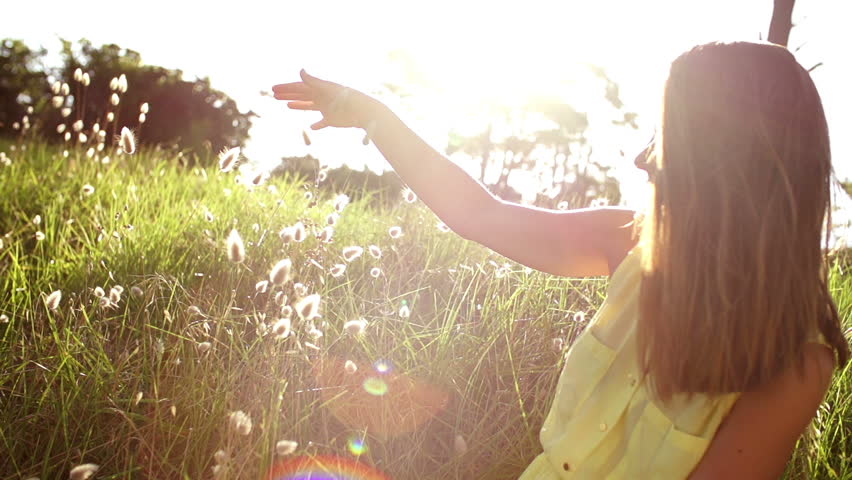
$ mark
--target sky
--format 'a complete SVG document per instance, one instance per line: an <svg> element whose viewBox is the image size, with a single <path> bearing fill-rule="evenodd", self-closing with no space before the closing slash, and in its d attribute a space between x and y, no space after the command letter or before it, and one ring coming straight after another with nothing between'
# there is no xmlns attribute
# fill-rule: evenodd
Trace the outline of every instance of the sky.
<svg viewBox="0 0 852 480"><path fill-rule="evenodd" d="M302 131L319 118L319 113L288 110L284 104L259 94L273 84L297 81L299 69L370 93L379 92L383 82L408 83L412 94L406 104L383 98L415 131L440 152L446 148L448 129L474 128L476 115L485 111L488 100L514 101L531 92L557 92L589 109L591 127L588 134L598 156L611 159L628 205L640 201L647 193L644 174L632 166L633 153L645 145L656 122L662 88L670 61L691 46L715 40L755 40L767 31L774 0L647 0L643 1L587 0L504 2L494 0L413 2L398 0L275 2L252 0L231 3L151 0L142 4L99 1L66 2L45 0L4 5L5 22L3 35L59 51L58 37L75 40L85 37L97 44L114 43L140 52L145 63L184 70L185 78L210 77L212 85L233 97L243 111L251 110L259 114L244 153L258 163L275 163L283 156L312 155L333 166L343 163L380 170L388 166L374 146L361 146L362 132L351 129L328 129L311 133L312 146L303 144ZM835 170L840 178L852 178L851 94L845 80L852 71L852 58L838 39L845 30L845 1L797 0L790 45L805 68L823 62L812 74L823 99L830 127ZM611 127L612 112L589 82L567 87L559 79L576 76L577 66L587 61L602 66L620 86L625 108L639 113L639 131ZM409 62L390 61L392 56Z"/></svg>

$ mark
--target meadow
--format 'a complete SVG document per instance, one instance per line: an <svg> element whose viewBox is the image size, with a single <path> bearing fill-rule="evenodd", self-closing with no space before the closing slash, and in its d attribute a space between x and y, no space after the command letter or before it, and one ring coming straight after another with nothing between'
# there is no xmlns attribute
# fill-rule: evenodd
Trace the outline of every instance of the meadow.
<svg viewBox="0 0 852 480"><path fill-rule="evenodd" d="M216 157L199 163L175 151L144 146L130 156L111 146L95 153L75 139L63 146L28 140L0 144L0 174L0 478L66 479L74 466L98 464L94 479L263 478L277 463L307 458L339 458L376 468L393 479L515 479L539 452L538 431L550 404L564 354L605 298L607 278L560 278L529 270L448 231L416 198L363 190L348 200L322 187L322 176L300 178L284 173L267 179L220 171ZM813 425L798 444L785 478L852 479L852 370L839 371ZM832 263L831 289L847 328L852 326L852 276L847 256Z"/></svg>

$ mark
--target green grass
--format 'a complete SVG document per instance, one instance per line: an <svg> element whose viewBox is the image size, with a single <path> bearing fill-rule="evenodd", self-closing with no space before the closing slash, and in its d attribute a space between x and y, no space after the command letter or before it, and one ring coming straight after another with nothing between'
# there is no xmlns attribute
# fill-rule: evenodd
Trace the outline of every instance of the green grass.
<svg viewBox="0 0 852 480"><path fill-rule="evenodd" d="M0 168L0 270L0 310L10 321L0 324L0 478L65 478L72 466L90 461L102 466L96 478L211 478L216 450L229 451L228 478L260 478L275 459L276 440L297 440L299 455L329 454L353 458L347 443L354 437L363 438L368 448L359 458L397 479L515 479L539 452L538 431L551 401L562 357L553 347L553 338L573 339L585 325L571 320L575 311L593 315L605 296L606 278L562 279L509 264L508 275L496 274L506 259L436 227L437 219L421 205L381 201L381 192L367 192L343 211L331 243L320 243L312 234L302 243L283 245L277 232L298 220L320 229L333 209L332 195L299 178L279 177L252 192L234 182L234 175L184 166L173 152L146 151L102 165L73 149L68 158L44 144L32 142L5 150L13 164ZM800 440L786 478L852 478L852 372L839 371L809 435ZM281 257L294 260L294 279L322 297L319 340L309 337L307 322L294 321L291 337L279 341L263 330L277 318L274 291L258 294L255 285ZM848 328L852 305L852 276L837 263L832 272L832 291ZM384 358L393 368L383 376L389 389L385 396L367 397L354 381ZM323 270L343 261L340 252L345 245L381 246L381 260L366 254L349 264L343 277L333 278ZM235 227L246 241L247 261L236 265L228 261L224 240ZM125 287L116 309L101 309L93 288ZM246 436L230 433L227 414L243 409L254 423ZM392 421L415 401L435 406L416 420ZM345 334L342 323L362 316L370 322L363 336ZM63 295L57 311L47 310L42 297L59 288ZM342 374L342 361L354 360L360 369L355 375ZM386 232L393 224L403 227L404 235L394 241ZM462 455L453 450L457 434L470 446ZM339 412L341 405L356 405L369 399L360 411ZM305 197L306 187L318 197L315 207ZM367 273L376 265L384 272L376 280ZM404 303L412 309L409 318L397 314ZM92 196L81 193L85 183L96 187ZM200 341L213 344L207 353L197 348ZM291 284L282 289L292 299Z"/></svg>

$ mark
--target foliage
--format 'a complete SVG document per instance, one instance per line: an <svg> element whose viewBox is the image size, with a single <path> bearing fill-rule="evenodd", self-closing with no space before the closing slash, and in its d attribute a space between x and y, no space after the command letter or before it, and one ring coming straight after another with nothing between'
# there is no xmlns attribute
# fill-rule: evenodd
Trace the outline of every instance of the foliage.
<svg viewBox="0 0 852 480"><path fill-rule="evenodd" d="M239 145L247 139L253 113L241 113L233 99L212 87L208 78L187 81L182 78L182 71L144 64L138 52L111 44L97 47L83 38L76 47L72 42L63 40L61 53L62 65L56 69L37 65L47 52L43 49L33 52L18 40L5 40L3 60L8 66L3 68L0 93L0 101L8 108L3 110L18 121L23 116L26 106L15 105L22 93L30 100L36 114L29 116L34 131L49 139L61 140L63 134L57 135L56 129L61 124L67 131L73 121L82 120L86 126L97 123L113 136L125 125L133 129L149 144L160 144L201 153ZM69 85L69 95L59 95L51 90L48 77ZM111 87L111 83L123 74L128 86L126 93ZM86 86L74 77L77 70L90 76L90 84ZM52 106L52 100L58 96L62 107L69 107L68 117L62 114L60 106ZM144 123L140 118L140 109L143 103L150 105ZM116 116L112 123L106 119L111 111ZM119 105L113 105L113 94L118 96Z"/></svg>
<svg viewBox="0 0 852 480"><path fill-rule="evenodd" d="M479 133L470 136L451 131L446 153L450 155L461 152L479 161L480 167L478 178L500 197L512 201L518 201L521 195L508 185L510 177L517 172L532 172L543 185L534 202L537 206L554 208L561 203L569 208L580 208L588 206L591 200L599 198L616 205L620 200L620 192L617 181L609 175L610 167L593 159L593 151L586 136L589 125L588 115L560 99L547 97L529 98L526 105L516 108L499 107L493 112L492 121ZM624 111L617 84L600 67L590 66L591 73L603 83L604 98L622 117L611 120L613 124L637 129L636 113ZM495 122L510 127L514 133L498 139L494 134ZM523 123L532 119L549 126L530 130L524 128Z"/></svg>
<svg viewBox="0 0 852 480"><path fill-rule="evenodd" d="M46 52L43 48L38 50L32 50L20 40L6 39L0 41L0 135L13 135L19 129L23 118L27 113L27 104L34 99L43 98L46 82L40 63ZM12 128L15 123L20 124L18 129Z"/></svg>
<svg viewBox="0 0 852 480"><path fill-rule="evenodd" d="M389 171L377 174L369 170L356 170L344 165L336 169L321 168L325 171L323 181L316 183L316 187L329 194L335 194L340 193L348 195L352 200L359 200L366 197L373 206L391 206L399 202L404 185L400 178L395 172ZM316 179L321 169L319 160L309 155L304 157L284 157L278 171L291 174L298 178Z"/></svg>

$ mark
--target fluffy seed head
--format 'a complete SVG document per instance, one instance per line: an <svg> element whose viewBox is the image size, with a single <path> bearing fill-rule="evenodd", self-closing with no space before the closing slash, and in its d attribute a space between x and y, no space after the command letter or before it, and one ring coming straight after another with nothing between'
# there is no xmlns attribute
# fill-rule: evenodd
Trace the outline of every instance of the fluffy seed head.
<svg viewBox="0 0 852 480"><path fill-rule="evenodd" d="M307 332L308 336L310 336L314 341L318 341L323 335L323 332L317 328L316 327L315 325L311 325Z"/></svg>
<svg viewBox="0 0 852 480"><path fill-rule="evenodd" d="M306 230L304 224L301 222L297 222L293 227L294 231L293 232L293 241L300 242L304 241L307 236Z"/></svg>
<svg viewBox="0 0 852 480"><path fill-rule="evenodd" d="M579 311L581 312L576 312L573 317L573 321L575 322L582 323L585 319L585 312Z"/></svg>
<svg viewBox="0 0 852 480"><path fill-rule="evenodd" d="M402 236L402 228L398 226L392 226L388 231L389 235L392 239L396 239Z"/></svg>
<svg viewBox="0 0 852 480"><path fill-rule="evenodd" d="M73 79L78 82L81 82L83 79L83 73L81 69L80 68L76 68L73 74Z"/></svg>
<svg viewBox="0 0 852 480"><path fill-rule="evenodd" d="M126 154L133 154L136 150L136 145L134 136L131 130L127 127L123 127L121 131L120 140L120 144L122 151Z"/></svg>
<svg viewBox="0 0 852 480"><path fill-rule="evenodd" d="M190 315L195 315L202 316L203 314L202 310L197 306L193 305L189 307L188 306L187 313Z"/></svg>
<svg viewBox="0 0 852 480"><path fill-rule="evenodd" d="M350 374L354 374L357 370L357 366L353 361L349 360L348 359L345 363L344 368L346 373L352 375Z"/></svg>
<svg viewBox="0 0 852 480"><path fill-rule="evenodd" d="M44 233L42 231L39 231L35 232L34 236L37 241L42 241L46 238Z"/></svg>
<svg viewBox="0 0 852 480"><path fill-rule="evenodd" d="M287 295L282 291L280 291L275 294L274 299L276 305L281 306L287 303Z"/></svg>
<svg viewBox="0 0 852 480"><path fill-rule="evenodd" d="M82 79L81 80L81 84L82 82L83 86L89 86L91 81L90 75L87 73L83 73Z"/></svg>
<svg viewBox="0 0 852 480"><path fill-rule="evenodd" d="M56 311L61 303L62 294L60 290L56 290L46 296L45 304L49 310Z"/></svg>
<svg viewBox="0 0 852 480"><path fill-rule="evenodd" d="M146 101L145 103L141 104L140 109L140 113L147 114L149 111L149 105Z"/></svg>
<svg viewBox="0 0 852 480"><path fill-rule="evenodd" d="M276 454L283 456L291 454L297 449L298 443L294 441L286 440L281 440L276 443Z"/></svg>
<svg viewBox="0 0 852 480"><path fill-rule="evenodd" d="M64 96L66 96L70 94L70 87L67 83L63 83L61 86L60 90L60 94Z"/></svg>
<svg viewBox="0 0 852 480"><path fill-rule="evenodd" d="M378 278L381 274L382 273L380 268L376 267L372 267L370 271L370 275L374 278Z"/></svg>
<svg viewBox="0 0 852 480"><path fill-rule="evenodd" d="M110 98L110 103L112 106L116 106L119 105L120 101L120 98L118 94L117 93L113 93Z"/></svg>
<svg viewBox="0 0 852 480"><path fill-rule="evenodd" d="M209 351L212 347L212 346L211 342L208 342L204 341L206 342L201 342L197 344L197 348L200 354L203 354Z"/></svg>
<svg viewBox="0 0 852 480"><path fill-rule="evenodd" d="M118 79L118 90L123 93L125 93L126 92L128 88L128 84L127 79L125 74L121 74Z"/></svg>
<svg viewBox="0 0 852 480"><path fill-rule="evenodd" d="M331 242L331 239L334 235L334 227L329 226L324 228L323 228L318 237L320 242L327 243Z"/></svg>
<svg viewBox="0 0 852 480"><path fill-rule="evenodd" d="M294 283L293 287L295 295L300 298L306 296L307 292L307 287L302 283L296 282L298 283Z"/></svg>
<svg viewBox="0 0 852 480"><path fill-rule="evenodd" d="M64 104L65 99L61 96L57 95L52 97L51 101L54 108L61 108Z"/></svg>
<svg viewBox="0 0 852 480"><path fill-rule="evenodd" d="M563 348L564 344L564 340L561 338L557 337L552 339L552 348L557 352L561 352Z"/></svg>
<svg viewBox="0 0 852 480"><path fill-rule="evenodd" d="M70 480L87 480L99 469L99 465L91 463L87 463L76 466L70 470L69 476Z"/></svg>
<svg viewBox="0 0 852 480"><path fill-rule="evenodd" d="M403 190L402 195L404 200L408 203L412 203L416 201L417 197L413 190L409 189L411 188L407 188Z"/></svg>
<svg viewBox="0 0 852 480"><path fill-rule="evenodd" d="M269 287L269 281L267 280L263 280L256 283L256 293L261 294L265 293L268 291Z"/></svg>
<svg viewBox="0 0 852 480"><path fill-rule="evenodd" d="M138 286L132 286L130 290L132 296L136 298L140 298L144 295L144 291Z"/></svg>
<svg viewBox="0 0 852 480"><path fill-rule="evenodd" d="M61 90L61 82L57 81L55 81L52 85L51 89L53 94L55 95L59 95Z"/></svg>
<svg viewBox="0 0 852 480"><path fill-rule="evenodd" d="M381 258L382 254L381 250L378 246L374 245L369 245L368 250L371 256L377 259Z"/></svg>
<svg viewBox="0 0 852 480"><path fill-rule="evenodd" d="M232 431L240 435L247 435L251 432L252 426L251 418L247 414L240 410L233 412L229 415L229 423Z"/></svg>
<svg viewBox="0 0 852 480"><path fill-rule="evenodd" d="M83 129L84 125L83 121L81 120L77 120L72 124L72 128L75 132L79 132Z"/></svg>
<svg viewBox="0 0 852 480"><path fill-rule="evenodd" d="M460 435L456 435L454 442L454 450L457 455L462 455L466 452L468 448L465 439Z"/></svg>
<svg viewBox="0 0 852 480"><path fill-rule="evenodd" d="M92 185L86 184L82 187L82 193L87 196L91 195L94 193L95 189Z"/></svg>
<svg viewBox="0 0 852 480"><path fill-rule="evenodd" d="M300 318L304 320L310 320L319 317L320 295L316 294L311 294L299 300L295 305L295 309Z"/></svg>
<svg viewBox="0 0 852 480"><path fill-rule="evenodd" d="M145 123L145 122L147 119L147 117L145 113L140 113L138 117L138 120L140 124Z"/></svg>
<svg viewBox="0 0 852 480"><path fill-rule="evenodd" d="M272 327L272 331L277 339L282 339L286 338L290 335L291 329L291 320L288 316L283 318L281 318L274 323Z"/></svg>
<svg viewBox="0 0 852 480"><path fill-rule="evenodd" d="M112 304L118 304L121 300L121 298L122 290L119 289L115 287L114 287L110 289L109 295L109 299Z"/></svg>
<svg viewBox="0 0 852 480"><path fill-rule="evenodd" d="M348 246L343 249L342 254L345 261L351 262L361 256L364 250L361 246Z"/></svg>
<svg viewBox="0 0 852 480"><path fill-rule="evenodd" d="M399 312L399 316L402 318L409 318L410 316L410 309L407 305L403 305L400 309Z"/></svg>
<svg viewBox="0 0 852 480"><path fill-rule="evenodd" d="M228 172L232 170L238 164L240 156L241 151L240 147L235 147L230 149L220 152L219 157L219 166L221 172Z"/></svg>
<svg viewBox="0 0 852 480"><path fill-rule="evenodd" d="M283 259L276 263L273 267L270 273L270 282L276 285L283 285L289 278L292 264L291 260L287 259Z"/></svg>
<svg viewBox="0 0 852 480"><path fill-rule="evenodd" d="M79 143L85 143L88 141L88 137L85 133L81 132L78 135L78 139Z"/></svg>
<svg viewBox="0 0 852 480"><path fill-rule="evenodd" d="M441 232L446 233L450 232L450 228L443 222L438 222L437 227Z"/></svg>
<svg viewBox="0 0 852 480"><path fill-rule="evenodd" d="M229 457L228 453L224 450L220 449L214 453L214 459L217 464L224 464L228 462L229 461Z"/></svg>
<svg viewBox="0 0 852 480"><path fill-rule="evenodd" d="M334 207L337 212L342 212L349 203L350 200L348 196L344 194L339 194L335 199L334 203Z"/></svg>
<svg viewBox="0 0 852 480"><path fill-rule="evenodd" d="M365 330L367 326L368 322L362 318L351 320L344 323L344 329L351 335L357 335L362 334Z"/></svg>
<svg viewBox="0 0 852 480"><path fill-rule="evenodd" d="M114 77L113 77L110 82L109 85L110 90L114 91L118 90L119 85L118 82L118 78Z"/></svg>
<svg viewBox="0 0 852 480"><path fill-rule="evenodd" d="M334 226L337 222L338 221L340 216L335 211L327 216L326 221L329 226Z"/></svg>
<svg viewBox="0 0 852 480"><path fill-rule="evenodd" d="M283 243L287 244L294 241L295 231L294 227L287 227L283 228L279 233L279 236Z"/></svg>
<svg viewBox="0 0 852 480"><path fill-rule="evenodd" d="M241 237L236 229L232 229L227 240L228 254L229 260L233 263L240 263L245 260L246 254L244 244Z"/></svg>
<svg viewBox="0 0 852 480"><path fill-rule="evenodd" d="M111 122L114 121L115 117L115 116L114 112L108 112L106 119L107 122Z"/></svg>
<svg viewBox="0 0 852 480"><path fill-rule="evenodd" d="M346 267L344 264L335 264L329 271L329 272L333 277L337 278L343 275L345 271Z"/></svg>

